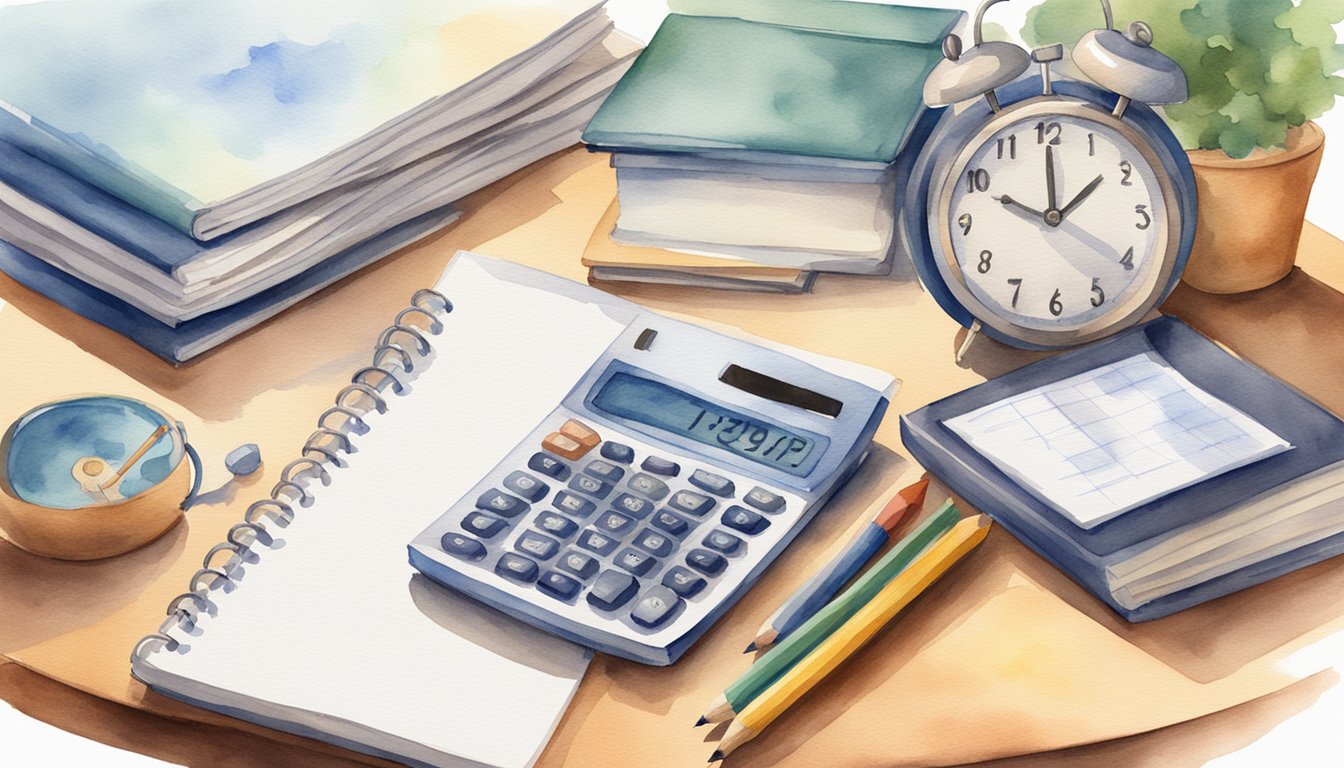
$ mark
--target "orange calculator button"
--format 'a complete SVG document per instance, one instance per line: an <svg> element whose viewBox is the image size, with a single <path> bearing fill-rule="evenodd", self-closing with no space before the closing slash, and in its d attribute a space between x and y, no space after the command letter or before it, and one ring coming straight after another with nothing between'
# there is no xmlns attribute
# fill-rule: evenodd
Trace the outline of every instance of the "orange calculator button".
<svg viewBox="0 0 1344 768"><path fill-rule="evenodd" d="M591 446L585 446L577 440L556 431L546 436L542 442L542 447L546 450L570 460L577 460L590 450Z"/></svg>
<svg viewBox="0 0 1344 768"><path fill-rule="evenodd" d="M560 428L559 433L575 440L584 446L585 451L597 446L601 442L601 438L596 431L579 421L570 419Z"/></svg>

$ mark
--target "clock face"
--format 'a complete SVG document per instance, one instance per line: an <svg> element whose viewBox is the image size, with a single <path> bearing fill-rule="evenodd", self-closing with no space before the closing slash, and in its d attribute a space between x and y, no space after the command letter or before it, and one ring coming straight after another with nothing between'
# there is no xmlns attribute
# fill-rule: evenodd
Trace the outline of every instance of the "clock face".
<svg viewBox="0 0 1344 768"><path fill-rule="evenodd" d="M954 291L981 321L1015 336L1067 334L1077 342L1148 310L1165 283L1175 251L1171 246L1168 196L1156 168L1157 162L1137 131L1101 110L1084 104L1047 100L996 116L965 148L951 166L940 200L941 268Z"/></svg>

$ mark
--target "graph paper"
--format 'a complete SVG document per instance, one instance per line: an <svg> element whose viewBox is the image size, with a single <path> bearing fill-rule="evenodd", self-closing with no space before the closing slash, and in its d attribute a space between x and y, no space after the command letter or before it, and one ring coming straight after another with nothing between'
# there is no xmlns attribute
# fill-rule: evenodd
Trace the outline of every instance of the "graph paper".
<svg viewBox="0 0 1344 768"><path fill-rule="evenodd" d="M1015 396L948 420L945 425L1039 498L1057 508L1084 528L1090 528L1174 491L1290 449L1290 445L1272 431L1191 383L1152 352L1131 357Z"/></svg>

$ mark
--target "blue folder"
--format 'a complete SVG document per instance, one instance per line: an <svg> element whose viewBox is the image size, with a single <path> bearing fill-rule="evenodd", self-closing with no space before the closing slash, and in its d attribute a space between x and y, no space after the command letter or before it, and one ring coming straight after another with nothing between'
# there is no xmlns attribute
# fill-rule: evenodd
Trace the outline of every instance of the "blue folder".
<svg viewBox="0 0 1344 768"><path fill-rule="evenodd" d="M1174 530L1217 515L1236 504L1344 460L1344 421L1258 368L1230 354L1177 319L1160 318L1084 348L1041 361L936 402L901 418L901 438L914 457L958 495L987 513L1035 551L1061 569L1131 622L1155 619L1262 582L1344 552L1344 534L1331 536L1129 609L1119 604L1110 592L1104 571L1108 565L1132 557ZM1173 492L1090 529L1080 528L1060 510L1027 490L945 425L948 420L1003 399L1145 352L1157 354L1195 385L1237 409L1287 440L1295 448Z"/></svg>

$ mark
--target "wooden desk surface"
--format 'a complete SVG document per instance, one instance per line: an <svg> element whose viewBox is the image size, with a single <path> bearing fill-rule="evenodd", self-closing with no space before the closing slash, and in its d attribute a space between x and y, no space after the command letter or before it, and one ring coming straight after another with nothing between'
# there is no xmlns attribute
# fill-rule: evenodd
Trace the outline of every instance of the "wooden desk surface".
<svg viewBox="0 0 1344 768"><path fill-rule="evenodd" d="M579 256L616 190L605 159L574 148L468 198L459 224L353 277L203 358L175 370L125 340L0 277L0 351L8 362L0 414L5 424L36 403L81 392L114 392L147 399L182 419L206 461L205 499L166 537L130 555L94 563L65 563L38 558L0 541L0 655L0 695L59 725L190 765L261 765L298 759L317 766L375 761L326 745L262 729L159 697L130 677L128 655L135 641L160 623L166 605L250 501L263 497L351 372L369 361L373 339L416 288L431 284L457 248L477 250L583 280ZM1265 696L1310 676L1316 668L1283 662L1314 643L1344 632L1344 560L1337 559L1157 622L1129 626L1006 533L996 530L983 547L935 587L843 671L731 760L730 765L955 764L1054 749L1151 731ZM739 653L763 618L862 522L864 511L893 486L922 475L899 443L897 415L1041 357L979 339L960 367L952 359L963 335L902 266L888 279L823 276L809 296L775 296L634 285L621 293L654 309L737 326L758 335L889 370L905 382L878 433L872 459L738 606L674 667L656 669L598 655L540 764L698 764L723 730L690 729L701 708L750 661ZM1308 224L1296 272L1256 294L1218 298L1181 287L1164 308L1334 410L1344 414L1344 293L1344 245ZM260 444L267 464L256 478L232 483L221 465L224 452L246 441Z"/></svg>

